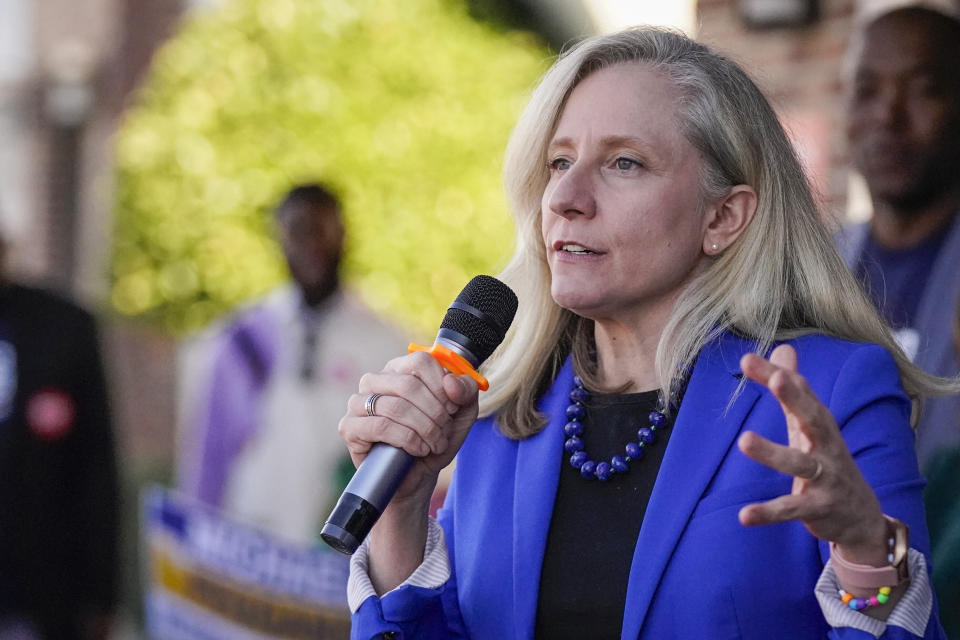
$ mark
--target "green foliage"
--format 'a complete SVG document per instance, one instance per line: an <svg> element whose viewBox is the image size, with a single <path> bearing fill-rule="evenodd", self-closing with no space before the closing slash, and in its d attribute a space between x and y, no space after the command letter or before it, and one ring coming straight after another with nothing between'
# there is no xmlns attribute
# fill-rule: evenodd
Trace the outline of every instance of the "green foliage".
<svg viewBox="0 0 960 640"><path fill-rule="evenodd" d="M236 0L215 11L195 11L159 53L135 105L129 109L117 138L118 173L111 304L119 313L156 320L175 333L193 329L286 279L285 263L274 238L270 210L293 183L318 179L336 185L342 194L348 239L343 275L372 304L414 329L432 333L447 304L473 274L498 271L510 253L512 229L501 190L500 167L506 139L533 83L545 67L549 53L525 34L501 32L471 19L461 1L447 0Z"/></svg>

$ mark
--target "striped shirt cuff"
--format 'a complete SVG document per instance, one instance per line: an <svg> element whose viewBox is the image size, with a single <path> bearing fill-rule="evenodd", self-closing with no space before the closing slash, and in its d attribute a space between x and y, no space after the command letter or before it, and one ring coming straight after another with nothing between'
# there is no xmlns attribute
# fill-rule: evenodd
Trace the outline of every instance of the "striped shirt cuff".
<svg viewBox="0 0 960 640"><path fill-rule="evenodd" d="M815 588L816 596L826 620L833 627L850 627L864 631L876 637L882 636L888 625L900 627L917 636L923 636L928 623L933 603L933 595L923 554L914 549L909 549L907 561L911 584L885 621L872 618L860 612L851 609L841 601L838 595L839 586L831 561L827 562Z"/></svg>
<svg viewBox="0 0 960 640"><path fill-rule="evenodd" d="M428 529L423 562L406 580L389 593L406 586L411 586L432 589L439 588L450 578L451 572L443 529L435 519L431 517L428 522ZM351 612L355 613L366 599L377 594L370 581L368 572L369 538L367 538L351 557L349 577L347 587L348 604Z"/></svg>

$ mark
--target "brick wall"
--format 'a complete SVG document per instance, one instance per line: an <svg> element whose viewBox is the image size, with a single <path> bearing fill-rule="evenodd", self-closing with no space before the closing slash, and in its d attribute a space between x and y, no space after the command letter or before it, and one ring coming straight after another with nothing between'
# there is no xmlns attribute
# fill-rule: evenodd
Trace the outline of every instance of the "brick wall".
<svg viewBox="0 0 960 640"><path fill-rule="evenodd" d="M750 30L736 12L736 0L700 0L698 7L698 39L729 56L747 70L768 97L787 128L798 149L826 211L842 217L847 203L848 179L846 146L843 133L844 114L843 101L842 61L850 32L855 8L855 0L820 0L819 18L810 25L762 30Z"/></svg>

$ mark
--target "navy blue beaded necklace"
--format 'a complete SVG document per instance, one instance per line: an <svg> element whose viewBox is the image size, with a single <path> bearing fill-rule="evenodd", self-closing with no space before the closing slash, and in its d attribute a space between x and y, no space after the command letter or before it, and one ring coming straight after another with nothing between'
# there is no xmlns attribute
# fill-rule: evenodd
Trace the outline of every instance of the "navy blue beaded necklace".
<svg viewBox="0 0 960 640"><path fill-rule="evenodd" d="M595 462L584 449L584 443L580 437L583 432L582 418L585 414L584 405L589 397L589 392L585 389L580 376L573 376L574 386L569 395L570 403L566 410L567 422L563 428L567 439L564 446L565 451L570 454L569 462L585 478L606 481L616 474L628 471L630 462L642 458L645 448L656 441L657 431L668 427L668 421L665 412L666 404L662 392L658 392L657 409L648 413L648 425L637 430L637 440L626 443L623 455L615 455L608 461Z"/></svg>

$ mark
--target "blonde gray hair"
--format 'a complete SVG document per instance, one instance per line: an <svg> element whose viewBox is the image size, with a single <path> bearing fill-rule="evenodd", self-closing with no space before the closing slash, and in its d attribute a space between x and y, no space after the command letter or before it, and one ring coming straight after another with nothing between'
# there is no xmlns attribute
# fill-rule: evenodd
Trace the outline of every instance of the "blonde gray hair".
<svg viewBox="0 0 960 640"><path fill-rule="evenodd" d="M838 254L812 196L802 166L771 106L751 79L735 63L676 32L646 26L584 41L558 58L539 83L518 122L507 147L504 170L505 189L516 221L516 252L500 277L517 292L521 305L506 341L483 368L491 381L491 390L482 396L482 414L497 413L501 430L510 437L523 438L538 432L545 422L535 409L536 399L544 392L569 353L588 387L602 390L592 357L593 323L558 306L550 295L550 275L540 231L541 198L549 178L546 149L567 98L579 81L602 68L636 62L670 80L680 92L676 115L682 134L698 152L703 163L702 188L704 198L718 198L738 183L752 186L758 194L757 210L750 225L720 257L711 261L683 291L661 337L655 361L661 388L666 392L685 372L703 346L727 330L754 339L757 353L766 353L774 341L814 332L883 345L894 355L906 390L914 398L945 389L948 384L921 371L909 362Z"/></svg>

